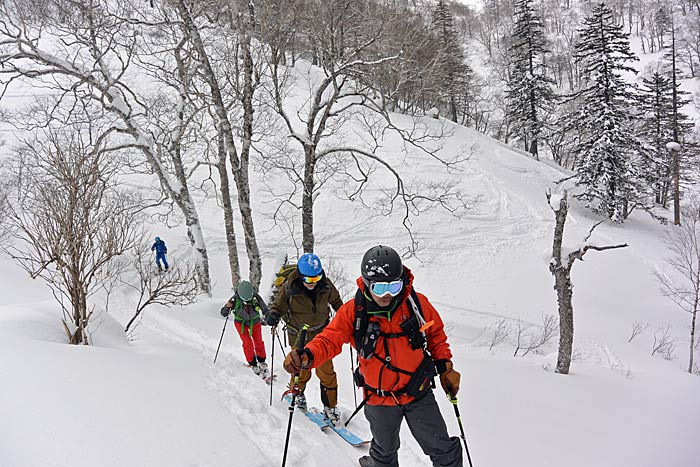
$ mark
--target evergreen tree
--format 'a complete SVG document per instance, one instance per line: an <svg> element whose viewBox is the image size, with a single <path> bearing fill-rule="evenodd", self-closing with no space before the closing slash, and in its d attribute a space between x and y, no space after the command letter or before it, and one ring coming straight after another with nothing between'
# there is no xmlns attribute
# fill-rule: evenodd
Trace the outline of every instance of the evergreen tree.
<svg viewBox="0 0 700 467"><path fill-rule="evenodd" d="M650 150L644 153L642 164L645 179L654 192L656 202L666 207L672 185L672 155L665 145L670 141L683 142L693 125L685 114L677 113L674 121L674 113L673 82L669 72L665 69L653 71L649 76L643 78L639 94L639 108L643 114L640 127L641 133L640 137L646 141ZM689 93L676 89L676 98L680 106L687 104L689 100L682 98ZM678 124L679 132L674 132L674 122ZM680 141L676 141L676 133L680 135Z"/></svg>
<svg viewBox="0 0 700 467"><path fill-rule="evenodd" d="M688 132L692 129L692 125L688 125L687 117L680 112L680 108L688 102L683 96L688 93L680 91L681 68L678 66L676 40L676 27L673 9L662 8L665 27L671 36L664 57L670 70L671 80L671 122L672 138L668 140L680 144L681 151L673 151L670 160L674 210L674 225L680 225L680 218L681 214L680 203L681 194L680 189L683 156L695 151L697 147L684 140ZM663 43L663 33L661 37Z"/></svg>
<svg viewBox="0 0 700 467"><path fill-rule="evenodd" d="M555 97L553 90L554 81L547 76L543 57L549 53L541 19L532 4L534 0L518 0L515 5L515 13L516 17L512 35L512 44L509 50L510 65L511 69L509 86L507 92L509 114L516 131L522 138L527 151L538 158L538 143L546 117L550 114Z"/></svg>
<svg viewBox="0 0 700 467"><path fill-rule="evenodd" d="M591 16L584 19L583 27L579 30L580 39L576 46L575 61L581 67L583 76L588 78L583 88L576 96L581 103L580 110L568 117L568 127L577 129L580 137L572 151L575 158L576 184L585 190L575 197L589 202L595 212L604 213L617 222L622 222L635 206L650 207L649 193L639 172L639 160L645 149L633 132L633 95L629 86L622 76L623 72L637 72L626 63L636 60L629 48L628 34L623 32L623 27L614 23L612 11L602 2L592 8Z"/></svg>
<svg viewBox="0 0 700 467"><path fill-rule="evenodd" d="M439 56L438 65L438 78L442 92L440 98L442 106L448 107L451 120L458 122L458 109L466 108L465 101L469 101L471 93L469 92L473 78L473 70L465 61L459 42L452 14L444 0L439 0L433 12L432 29L437 39Z"/></svg>

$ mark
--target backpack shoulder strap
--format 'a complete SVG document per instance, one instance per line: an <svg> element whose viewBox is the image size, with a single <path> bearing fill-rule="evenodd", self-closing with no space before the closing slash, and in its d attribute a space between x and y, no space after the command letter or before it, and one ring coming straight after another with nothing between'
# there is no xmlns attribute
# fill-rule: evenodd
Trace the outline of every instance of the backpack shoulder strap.
<svg viewBox="0 0 700 467"><path fill-rule="evenodd" d="M355 323L354 338L355 348L358 349L361 347L368 325L369 317L366 311L366 299L362 292L358 287L354 300L355 308ZM420 328L424 326L426 322L424 317L423 317L419 299L413 288L406 301L408 306L409 311L415 315L419 323ZM426 338L425 331L422 331L424 338Z"/></svg>
<svg viewBox="0 0 700 467"><path fill-rule="evenodd" d="M426 326L426 321L422 313L420 302L415 290L413 288L407 300L409 307L413 312L417 319L420 327L423 338L423 348L424 352L427 352L427 337L426 330L428 326Z"/></svg>
<svg viewBox="0 0 700 467"><path fill-rule="evenodd" d="M355 320L354 341L356 350L360 348L368 326L368 315L366 309L366 299L363 294L362 290L359 287L356 292L354 300L355 310Z"/></svg>
<svg viewBox="0 0 700 467"><path fill-rule="evenodd" d="M419 299L414 289L412 289L410 294L407 300L410 310L414 313L418 320L421 326L425 325L426 322L424 317L423 317Z"/></svg>

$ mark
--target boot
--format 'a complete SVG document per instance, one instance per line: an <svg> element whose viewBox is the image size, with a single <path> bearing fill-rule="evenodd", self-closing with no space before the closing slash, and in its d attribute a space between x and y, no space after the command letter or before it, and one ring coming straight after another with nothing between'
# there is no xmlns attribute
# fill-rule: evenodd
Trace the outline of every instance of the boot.
<svg viewBox="0 0 700 467"><path fill-rule="evenodd" d="M261 374L261 369L259 365L257 364L253 365L251 365L251 368L256 375L260 376Z"/></svg>
<svg viewBox="0 0 700 467"><path fill-rule="evenodd" d="M258 365L259 370L259 374L263 379L267 379L270 375L269 369L267 363L265 362L259 362Z"/></svg>
<svg viewBox="0 0 700 467"><path fill-rule="evenodd" d="M362 467L375 467L376 465L371 457L367 455L360 457L359 460L359 465Z"/></svg>
<svg viewBox="0 0 700 467"><path fill-rule="evenodd" d="M334 427L338 427L341 422L340 410L336 407L332 407L324 406L324 415Z"/></svg>
<svg viewBox="0 0 700 467"><path fill-rule="evenodd" d="M307 402L304 393L300 393L296 395L295 403L297 408L303 412L307 412Z"/></svg>

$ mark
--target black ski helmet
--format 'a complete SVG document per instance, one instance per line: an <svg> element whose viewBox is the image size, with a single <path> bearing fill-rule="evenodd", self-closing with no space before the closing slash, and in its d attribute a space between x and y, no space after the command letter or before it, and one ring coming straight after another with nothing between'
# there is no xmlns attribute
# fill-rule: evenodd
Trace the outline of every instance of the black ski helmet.
<svg viewBox="0 0 700 467"><path fill-rule="evenodd" d="M369 249L365 254L362 260L361 267L361 273L363 278L366 283L373 282L388 282L398 280L403 277L403 267L400 255L394 249L382 245L378 245Z"/></svg>

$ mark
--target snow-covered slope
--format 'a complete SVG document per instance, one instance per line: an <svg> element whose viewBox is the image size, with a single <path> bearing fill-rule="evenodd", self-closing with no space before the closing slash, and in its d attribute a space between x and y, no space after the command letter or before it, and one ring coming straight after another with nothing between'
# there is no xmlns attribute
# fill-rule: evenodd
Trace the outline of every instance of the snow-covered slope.
<svg viewBox="0 0 700 467"><path fill-rule="evenodd" d="M660 293L652 273L667 254L662 241L664 228L638 212L623 226L604 224L597 229L591 242L601 244L629 243L629 248L600 253L593 251L574 266L575 358L570 376L553 374L556 340L524 357L513 357L516 326L536 334L546 315L556 314L556 300L548 267L554 218L544 192L566 173L468 129L455 126L442 151L445 156L476 144L479 149L458 174L447 175L439 164L416 153L392 155L405 171L425 180L453 177L476 204L460 219L435 209L412 220L422 246L418 257L405 261L416 275L415 286L437 306L446 322L456 367L463 374L460 408L475 467L539 466L690 467L700 464L700 378L685 373L690 317L676 310ZM99 315L93 327L94 347L73 347L63 344L59 307L44 286L30 280L11 261L0 261L0 349L0 466L17 467L171 467L268 466L281 464L288 414L280 398L284 386L279 345L275 350L275 372L281 376L274 386L272 407L269 388L245 367L240 342L232 326L227 330L216 366L212 362L224 322L217 310L230 294L222 222L213 201L201 199L201 211L212 263L215 295L185 309L148 309L131 342L120 333L132 310L133 297L123 290L110 297L110 315ZM359 203L338 200L331 187L318 198L316 207L317 253L347 271L349 282L355 279L364 250L379 242L402 248L409 243L398 214L389 218L371 216ZM294 417L288 466L352 466L367 448L352 448L332 433L324 434L298 414ZM271 281L274 258L292 250L265 215L272 209L263 191L254 189L257 227L264 256L265 285ZM565 237L567 244L578 245L597 218L574 202ZM346 416L354 409L348 349L335 359L340 385L340 405ZM650 355L655 331L668 325L677 345L673 361ZM404 426L400 459L404 466L430 465ZM153 226L153 233L165 238L172 253L187 248L185 230ZM493 333L499 321L511 327L509 339L490 349ZM451 434L459 433L452 406L438 397ZM649 323L647 332L628 343L634 322ZM369 436L367 422L359 415L350 426L362 436ZM316 378L308 386L310 404L320 405ZM409 125L409 118L396 115L398 125ZM266 327L264 336L270 354L270 334ZM426 118L425 125L444 124ZM397 145L387 140L388 153Z"/></svg>

